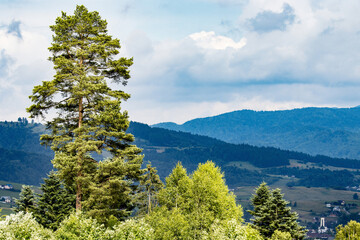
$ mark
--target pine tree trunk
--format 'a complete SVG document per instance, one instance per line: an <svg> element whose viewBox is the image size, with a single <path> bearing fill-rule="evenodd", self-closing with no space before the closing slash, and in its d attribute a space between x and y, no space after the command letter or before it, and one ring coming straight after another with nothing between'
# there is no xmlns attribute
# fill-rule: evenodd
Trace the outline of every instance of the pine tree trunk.
<svg viewBox="0 0 360 240"><path fill-rule="evenodd" d="M81 211L82 206L81 208L82 193L81 190L81 185L78 181L76 188L76 211ZM82 174L78 174L78 178L80 175Z"/></svg>
<svg viewBox="0 0 360 240"><path fill-rule="evenodd" d="M81 128L82 124L83 116L83 99L82 96L79 100L79 115L78 124L78 128Z"/></svg>
<svg viewBox="0 0 360 240"><path fill-rule="evenodd" d="M76 211L81 211L82 205L81 207L82 194L81 183L80 185L79 180L77 180L76 191ZM83 115L83 101L82 96L79 100L79 117L78 126L80 129L82 125ZM78 164L80 168L81 169L81 164L82 160L80 155L78 162ZM80 170L77 175L77 178L81 177L81 170Z"/></svg>
<svg viewBox="0 0 360 240"><path fill-rule="evenodd" d="M150 215L151 209L151 195L150 190L149 188L148 195L148 212Z"/></svg>

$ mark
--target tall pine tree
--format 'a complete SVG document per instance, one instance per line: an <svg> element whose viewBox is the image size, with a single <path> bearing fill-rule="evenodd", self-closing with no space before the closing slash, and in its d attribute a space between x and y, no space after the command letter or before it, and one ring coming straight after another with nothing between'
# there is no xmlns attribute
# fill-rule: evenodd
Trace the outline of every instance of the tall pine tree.
<svg viewBox="0 0 360 240"><path fill-rule="evenodd" d="M60 223L69 215L71 211L75 206L75 201L74 195L70 194L62 185L58 177L54 171L51 171L47 178L44 179L44 184L41 185L41 189L42 193L39 194L39 198L35 214L36 220L45 227L51 229L56 230Z"/></svg>
<svg viewBox="0 0 360 240"><path fill-rule="evenodd" d="M118 39L113 39L107 32L107 22L101 18L98 12L90 12L83 6L77 6L73 16L63 12L54 25L50 27L54 34L52 44L49 49L52 54L50 58L54 65L55 73L53 80L45 81L40 85L34 87L33 93L30 97L33 103L27 110L33 117L45 117L49 110L55 110L56 116L47 122L47 127L50 133L41 136L42 143L49 145L55 152L55 156L52 162L54 166L58 170L60 178L69 186L73 187L76 193L76 209L81 210L83 201L88 199L92 195L96 195L92 199L103 196L101 192L106 191L107 203L101 206L128 212L132 199L126 198L128 202L120 206L112 204L119 196L111 195L116 186L122 186L119 181L125 180L128 187L124 191L135 192L138 185L134 183L142 173L141 168L142 161L141 150L131 143L135 138L126 132L129 125L128 115L126 111L121 111L120 103L128 99L130 95L120 90L113 90L108 85L109 81L125 85L130 77L128 67L132 65L132 59L122 58L115 59L119 52L120 44ZM112 155L109 159L98 165L92 156L95 153L100 154L105 150ZM110 166L117 168L110 170ZM90 207L95 206L89 202ZM121 190L115 190L116 194Z"/></svg>

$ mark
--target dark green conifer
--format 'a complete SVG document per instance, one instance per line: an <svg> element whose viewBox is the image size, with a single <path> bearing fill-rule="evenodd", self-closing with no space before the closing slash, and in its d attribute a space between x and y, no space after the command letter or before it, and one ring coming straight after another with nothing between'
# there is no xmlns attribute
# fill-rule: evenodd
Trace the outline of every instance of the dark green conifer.
<svg viewBox="0 0 360 240"><path fill-rule="evenodd" d="M254 211L249 211L253 216L252 223L255 228L260 232L263 237L269 238L273 235L276 230L290 233L293 239L304 239L305 235L304 228L299 225L297 221L298 217L297 213L291 212L291 208L287 205L290 203L283 199L283 194L281 194L281 190L277 189L270 191L268 186L263 182L256 190L256 194L252 197L251 201L254 207Z"/></svg>
<svg viewBox="0 0 360 240"><path fill-rule="evenodd" d="M31 187L27 185L23 185L19 196L19 199L15 200L16 206L14 210L16 212L21 212L19 211L28 212L35 212L36 206L36 200L34 192L31 188Z"/></svg>
<svg viewBox="0 0 360 240"><path fill-rule="evenodd" d="M256 217L261 215L261 209L269 200L271 195L270 190L266 183L264 182L260 184L258 188L255 189L255 193L250 200L254 208L253 210L248 210L248 211L251 215Z"/></svg>
<svg viewBox="0 0 360 240"><path fill-rule="evenodd" d="M61 182L55 172L51 171L47 178L44 179L44 184L41 185L41 189L42 193L39 195L39 199L36 210L35 216L37 221L45 227L51 229L56 230L62 220L70 214L71 210L75 208L75 196L71 194L62 186Z"/></svg>

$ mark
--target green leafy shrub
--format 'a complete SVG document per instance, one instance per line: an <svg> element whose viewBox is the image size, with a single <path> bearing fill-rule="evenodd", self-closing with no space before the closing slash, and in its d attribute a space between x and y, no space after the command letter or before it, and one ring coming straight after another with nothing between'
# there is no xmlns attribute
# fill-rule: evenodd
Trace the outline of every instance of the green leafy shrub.
<svg viewBox="0 0 360 240"><path fill-rule="evenodd" d="M104 239L109 240L115 239L118 240L154 240L154 230L146 223L145 223L144 219L137 220L135 219L129 219L116 225L111 229L106 230L105 234L104 235Z"/></svg>
<svg viewBox="0 0 360 240"><path fill-rule="evenodd" d="M59 228L55 233L56 239L69 240L95 240L105 239L103 238L105 231L105 226L101 225L95 220L86 216L86 215L80 212L76 212L78 213L73 213L66 219L61 223Z"/></svg>
<svg viewBox="0 0 360 240"><path fill-rule="evenodd" d="M35 220L31 213L20 212L16 214L12 214L6 217L5 220L0 221L0 239L3 240L19 240L17 239L25 240L29 239L34 240L40 240L45 239L49 240L54 239L52 231L44 228Z"/></svg>
<svg viewBox="0 0 360 240"><path fill-rule="evenodd" d="M336 229L337 233L335 238L336 240L349 239L356 240L360 240L360 223L359 223L355 221L351 221L346 225L345 226L339 225Z"/></svg>
<svg viewBox="0 0 360 240"><path fill-rule="evenodd" d="M231 220L226 222L216 221L213 223L211 227L209 232L204 232L201 239L204 240L263 240L263 239L258 231L250 226L251 225L245 225L234 219Z"/></svg>
<svg viewBox="0 0 360 240"><path fill-rule="evenodd" d="M186 217L179 208L174 208L170 210L164 206L155 209L151 214L146 217L147 222L153 227L154 231L154 238L158 240L177 239L189 239L190 231L190 225Z"/></svg>
<svg viewBox="0 0 360 240"><path fill-rule="evenodd" d="M290 233L288 232L282 232L278 230L275 230L275 231L272 236L271 239L272 240L291 240L293 239Z"/></svg>

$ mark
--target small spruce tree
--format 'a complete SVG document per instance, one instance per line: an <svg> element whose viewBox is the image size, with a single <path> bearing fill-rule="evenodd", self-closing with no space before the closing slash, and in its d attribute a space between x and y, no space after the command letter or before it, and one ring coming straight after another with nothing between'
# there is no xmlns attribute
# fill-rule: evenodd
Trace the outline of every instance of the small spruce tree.
<svg viewBox="0 0 360 240"><path fill-rule="evenodd" d="M14 210L16 212L35 212L36 206L36 201L34 192L31 188L31 187L27 185L23 185L18 199L15 200L16 206Z"/></svg>
<svg viewBox="0 0 360 240"><path fill-rule="evenodd" d="M36 220L45 227L51 229L56 230L61 222L70 214L71 210L75 208L75 195L69 194L67 190L63 188L60 180L55 172L51 171L47 178L44 179L44 184L41 185L41 189L42 193L39 195L39 199L35 214Z"/></svg>
<svg viewBox="0 0 360 240"><path fill-rule="evenodd" d="M274 234L276 230L279 231L291 234L292 239L304 239L305 235L305 230L297 222L298 216L296 212L291 212L291 208L287 206L289 202L283 199L283 194L281 194L281 190L277 189L270 191L268 187L264 182L256 190L255 194L251 200L254 207L254 211L248 211L255 217L251 220L253 221L253 226L260 232L262 236L266 238L270 238Z"/></svg>
<svg viewBox="0 0 360 240"><path fill-rule="evenodd" d="M359 198L358 194L356 193L354 193L353 198L354 200L358 200Z"/></svg>
<svg viewBox="0 0 360 240"><path fill-rule="evenodd" d="M265 182L262 182L259 187L255 189L255 193L250 200L254 208L253 210L248 210L248 211L252 216L256 217L261 216L262 211L261 210L262 206L264 206L269 200L271 196L271 193L269 188Z"/></svg>

